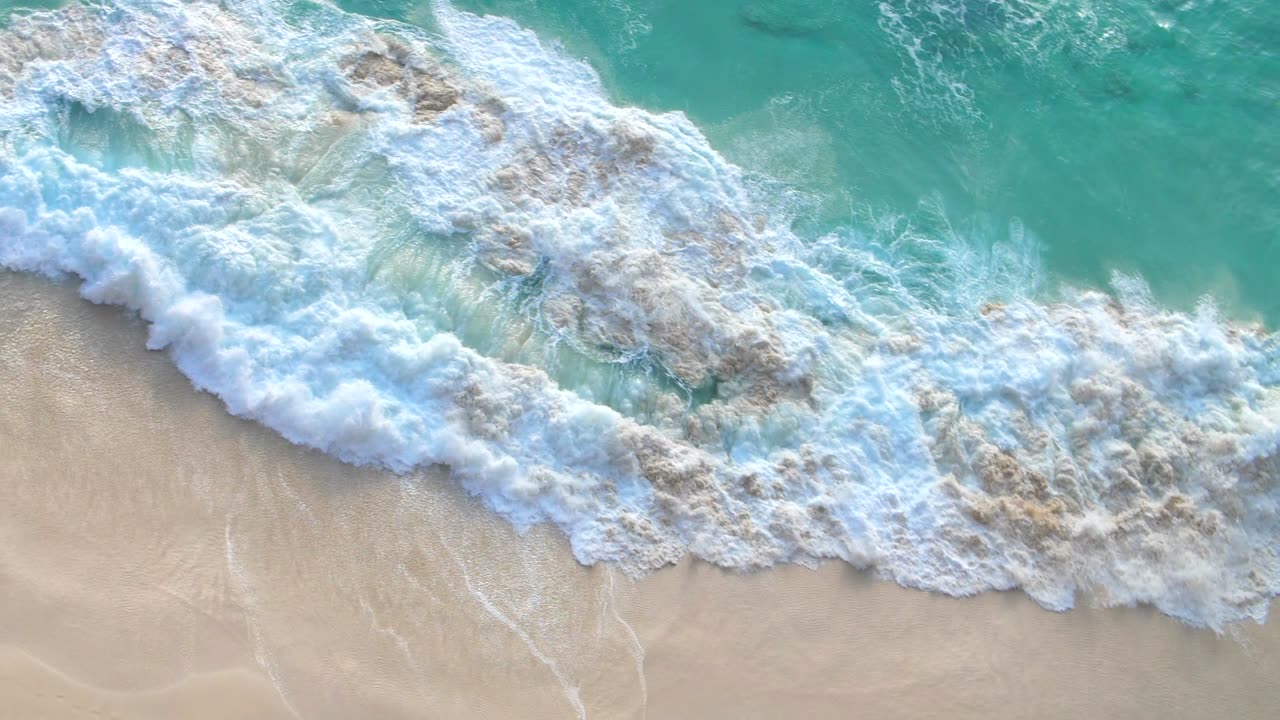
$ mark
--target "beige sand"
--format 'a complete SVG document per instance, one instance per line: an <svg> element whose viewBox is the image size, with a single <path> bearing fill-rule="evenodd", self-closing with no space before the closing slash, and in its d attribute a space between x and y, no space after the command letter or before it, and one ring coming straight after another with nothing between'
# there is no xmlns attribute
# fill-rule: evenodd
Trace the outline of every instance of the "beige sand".
<svg viewBox="0 0 1280 720"><path fill-rule="evenodd" d="M581 568L558 533L538 528L522 538L435 472L408 479L343 465L227 415L215 398L194 391L163 355L143 350L144 328L115 309L93 306L45 280L0 274L0 718L508 718L570 717L617 718L820 717L1267 718L1280 716L1280 624L1241 626L1232 638L1194 630L1143 608L1047 613L1016 592L960 600L903 589L839 564L740 575L688 562L636 583L606 568Z"/></svg>

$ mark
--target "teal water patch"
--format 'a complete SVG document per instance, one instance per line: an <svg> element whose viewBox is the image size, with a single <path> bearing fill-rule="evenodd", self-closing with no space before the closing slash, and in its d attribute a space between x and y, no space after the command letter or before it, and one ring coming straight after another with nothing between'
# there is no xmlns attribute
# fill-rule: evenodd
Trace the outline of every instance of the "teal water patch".
<svg viewBox="0 0 1280 720"><path fill-rule="evenodd" d="M58 144L83 162L111 171L116 171L128 167L140 167L166 171L178 169L190 169L192 165L191 147L194 129L186 118L176 122L168 137L160 137L141 120L109 108L91 109L78 102L68 101L58 105L54 112L58 117L52 122L63 131L57 137Z"/></svg>
<svg viewBox="0 0 1280 720"><path fill-rule="evenodd" d="M1017 0L891 0L881 3L828 3L799 0L614 1L462 0L461 7L515 18L591 62L619 102L687 112L730 159L823 197L821 213L828 224L845 223L858 211L912 214L922 199L944 208L952 224L973 242L991 244L982 234L1016 219L1040 242L1050 276L1102 288L1114 269L1142 275L1164 303L1186 309L1207 292L1236 317L1280 320L1280 158L1280 4L1261 0L1224 4L1126 0L1108 3L1034 3Z"/></svg>
<svg viewBox="0 0 1280 720"><path fill-rule="evenodd" d="M0 22L4 22L15 10L26 10L55 9L69 3L69 0L0 0Z"/></svg>
<svg viewBox="0 0 1280 720"><path fill-rule="evenodd" d="M14 15L32 11L53 10L72 3L75 0L0 0L0 29L9 27Z"/></svg>

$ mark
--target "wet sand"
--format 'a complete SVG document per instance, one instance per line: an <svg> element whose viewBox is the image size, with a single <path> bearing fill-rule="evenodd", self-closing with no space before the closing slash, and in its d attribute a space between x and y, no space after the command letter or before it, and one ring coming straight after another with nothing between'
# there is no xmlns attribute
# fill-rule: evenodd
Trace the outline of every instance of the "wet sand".
<svg viewBox="0 0 1280 720"><path fill-rule="evenodd" d="M408 478L347 466L226 414L217 399L193 389L162 354L144 350L145 327L118 310L82 302L69 285L0 272L0 620L0 718L561 718L989 717L1267 718L1280 716L1280 623L1238 625L1228 637L1192 629L1148 609L1085 607L1062 615L1045 611L1017 592L958 599L907 590L838 563L741 575L689 561L636 582L606 567L580 567L559 533L542 527L521 536L455 487L439 469Z"/></svg>

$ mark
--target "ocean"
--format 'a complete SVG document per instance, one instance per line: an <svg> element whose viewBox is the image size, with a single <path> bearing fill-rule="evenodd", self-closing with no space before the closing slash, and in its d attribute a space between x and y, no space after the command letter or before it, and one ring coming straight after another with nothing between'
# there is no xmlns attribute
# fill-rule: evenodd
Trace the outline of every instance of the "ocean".
<svg viewBox="0 0 1280 720"><path fill-rule="evenodd" d="M1218 629L1243 618L1261 621L1280 586L1280 340L1274 335L1280 228L1280 7L1271 3L1059 2L491 2L369 3L119 0L34 9L5 4L0 39L0 266L78 282L83 298L134 310L149 326L147 343L234 414L347 462L403 473L436 466L518 529L552 524L567 536L576 560L641 575L690 556L739 570L837 558L908 586L959 596L1017 587L1046 608L1065 610L1085 591L1112 605L1149 604L1190 624Z"/></svg>

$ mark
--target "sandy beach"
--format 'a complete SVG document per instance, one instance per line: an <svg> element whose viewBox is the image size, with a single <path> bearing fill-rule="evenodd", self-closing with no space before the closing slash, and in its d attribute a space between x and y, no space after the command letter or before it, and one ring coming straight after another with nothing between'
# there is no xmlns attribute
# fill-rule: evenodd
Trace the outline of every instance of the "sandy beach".
<svg viewBox="0 0 1280 720"><path fill-rule="evenodd" d="M442 469L407 477L345 465L227 414L216 398L194 390L162 354L144 350L145 327L118 309L81 301L71 284L0 272L0 481L0 718L559 718L862 717L885 718L1268 718L1280 715L1280 625L1240 625L1224 636L1193 629L1145 608L1079 608L1066 614L1047 612L1016 591L959 599L905 589L839 563L741 574L690 561L636 581L606 567L581 567L558 532L537 527L523 536L455 487Z"/></svg>

